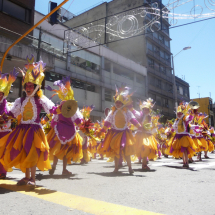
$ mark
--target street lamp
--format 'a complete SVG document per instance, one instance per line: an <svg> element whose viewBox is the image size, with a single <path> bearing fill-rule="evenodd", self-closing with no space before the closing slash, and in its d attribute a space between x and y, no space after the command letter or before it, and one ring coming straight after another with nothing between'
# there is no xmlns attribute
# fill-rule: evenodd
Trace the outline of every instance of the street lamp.
<svg viewBox="0 0 215 215"><path fill-rule="evenodd" d="M173 77L174 81L173 79L174 85L174 93L175 101L175 105L176 111L178 106L177 101L177 90L175 76L174 64L174 60L173 60L177 55L183 51L190 49L192 48L189 46L187 47L185 47L179 52L174 56L172 54L172 59L173 73ZM177 113L176 114L177 116Z"/></svg>

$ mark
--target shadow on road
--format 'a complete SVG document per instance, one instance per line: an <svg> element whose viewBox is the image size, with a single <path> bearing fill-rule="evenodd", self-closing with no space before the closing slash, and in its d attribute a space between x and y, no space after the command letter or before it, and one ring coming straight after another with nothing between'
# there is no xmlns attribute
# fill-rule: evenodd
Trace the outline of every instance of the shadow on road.
<svg viewBox="0 0 215 215"><path fill-rule="evenodd" d="M29 192L33 192L39 195L44 195L54 193L58 191L46 189L41 186L36 186L35 188L29 187L28 185L20 186L15 185L17 184L10 185L12 184L1 184L0 187L0 194L6 194L12 192L22 192L20 191Z"/></svg>
<svg viewBox="0 0 215 215"><path fill-rule="evenodd" d="M188 168L184 168L181 166L174 166L166 165L162 165L165 167L173 168L177 169L181 169L193 171L198 171L196 170L195 169L190 167Z"/></svg>
<svg viewBox="0 0 215 215"><path fill-rule="evenodd" d="M58 174L54 175L44 175L39 173L39 174L36 175L36 179L40 181L42 180L51 179L65 179L67 178L69 180L80 180L83 178L73 178L77 175L76 174L68 175L69 176L65 175L56 175Z"/></svg>
<svg viewBox="0 0 215 215"><path fill-rule="evenodd" d="M158 170L152 169L148 170L144 170L140 168L141 169L132 169L136 172L156 172Z"/></svg>
<svg viewBox="0 0 215 215"><path fill-rule="evenodd" d="M122 177L129 176L133 176L133 175L128 173L127 171L127 173L121 172L113 173L115 172L103 172L99 173L91 172L86 173L89 174L93 174L102 176L107 177Z"/></svg>

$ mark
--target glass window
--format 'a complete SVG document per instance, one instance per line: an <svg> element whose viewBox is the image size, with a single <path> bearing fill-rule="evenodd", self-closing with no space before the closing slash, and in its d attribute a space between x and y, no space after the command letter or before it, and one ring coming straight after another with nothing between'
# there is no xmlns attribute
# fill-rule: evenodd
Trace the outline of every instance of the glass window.
<svg viewBox="0 0 215 215"><path fill-rule="evenodd" d="M166 74L166 67L162 66L160 66L160 72L164 74Z"/></svg>
<svg viewBox="0 0 215 215"><path fill-rule="evenodd" d="M2 9L2 0L0 0L0 12Z"/></svg>
<svg viewBox="0 0 215 215"><path fill-rule="evenodd" d="M112 101L112 97L111 90L105 89L105 101L110 101L111 102Z"/></svg>
<svg viewBox="0 0 215 215"><path fill-rule="evenodd" d="M164 58L165 60L165 55L163 51L160 51L160 57Z"/></svg>
<svg viewBox="0 0 215 215"><path fill-rule="evenodd" d="M152 68L154 68L154 60L153 60L150 58L148 58L148 66Z"/></svg>
<svg viewBox="0 0 215 215"><path fill-rule="evenodd" d="M167 25L163 24L163 31L167 33L168 35L169 33L169 29Z"/></svg>
<svg viewBox="0 0 215 215"><path fill-rule="evenodd" d="M3 5L3 11L8 14L13 16L24 21L26 20L25 17L25 8L22 7L7 0L4 0Z"/></svg>
<svg viewBox="0 0 215 215"><path fill-rule="evenodd" d="M152 51L153 51L153 45L149 42L147 40L147 48Z"/></svg>
<svg viewBox="0 0 215 215"><path fill-rule="evenodd" d="M154 69L157 71L159 71L159 64L155 62L154 63Z"/></svg>
<svg viewBox="0 0 215 215"><path fill-rule="evenodd" d="M160 89L162 88L161 85L161 80L157 79L156 80L156 87Z"/></svg>
<svg viewBox="0 0 215 215"><path fill-rule="evenodd" d="M160 55L160 48L156 46L154 46L154 53L158 55Z"/></svg>
<svg viewBox="0 0 215 215"><path fill-rule="evenodd" d="M170 45L169 40L165 40L167 39L163 40L165 41L165 46L169 47Z"/></svg>
<svg viewBox="0 0 215 215"><path fill-rule="evenodd" d="M180 85L179 88L179 94L183 95L183 89Z"/></svg>
<svg viewBox="0 0 215 215"><path fill-rule="evenodd" d="M153 35L157 40L158 38L158 33L156 32L154 32Z"/></svg>
<svg viewBox="0 0 215 215"><path fill-rule="evenodd" d="M54 82L58 80L61 80L62 78L62 76L58 74L49 72L47 72L49 71L45 72L45 80L52 82Z"/></svg>
<svg viewBox="0 0 215 215"><path fill-rule="evenodd" d="M165 58L169 63L170 61L170 55L166 53L165 54Z"/></svg>
<svg viewBox="0 0 215 215"><path fill-rule="evenodd" d="M159 41L160 43L164 43L164 36L159 34Z"/></svg>
<svg viewBox="0 0 215 215"><path fill-rule="evenodd" d="M161 97L160 96L156 96L156 104L160 106L161 106L162 102L161 101Z"/></svg>

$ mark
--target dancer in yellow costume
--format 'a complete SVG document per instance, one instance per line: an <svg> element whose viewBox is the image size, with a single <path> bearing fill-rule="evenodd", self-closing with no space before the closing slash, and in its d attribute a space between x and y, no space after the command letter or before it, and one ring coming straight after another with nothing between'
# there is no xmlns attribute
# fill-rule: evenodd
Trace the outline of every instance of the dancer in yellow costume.
<svg viewBox="0 0 215 215"><path fill-rule="evenodd" d="M193 119L193 115L189 114L189 107L188 103L182 103L178 106L177 111L177 117L173 125L173 129L174 129L176 133L174 137L175 138L170 139L171 142L168 143L168 149L166 150L167 154L172 155L176 158L183 157L183 167L187 168L189 167L188 160L188 155L189 153L192 158L195 155L196 151L196 147L189 133L189 124L192 120Z"/></svg>
<svg viewBox="0 0 215 215"><path fill-rule="evenodd" d="M139 112L135 110L132 111L142 126L142 130L138 130L135 136L135 138L136 144L135 142L136 154L137 156L142 158L142 169L145 170L150 170L150 169L147 165L147 156L149 160L151 159L155 159L157 158L158 148L157 149L158 143L153 135L153 134L156 130L156 126L152 124L151 115L151 111L153 107L153 100L149 98L148 100L143 102L142 104L141 101L139 105L141 111Z"/></svg>
<svg viewBox="0 0 215 215"><path fill-rule="evenodd" d="M10 106L6 99L9 93L12 83L15 81L18 74L15 69L10 73L9 77L8 79L6 74L2 74L0 70L0 114L1 116L8 113L9 112L11 107ZM0 122L0 139L12 131L11 128L11 119L10 119L6 117L5 118L3 117L5 119ZM4 153L1 158L0 156L0 179L5 179L8 169L5 169L3 165L4 164L3 159Z"/></svg>
<svg viewBox="0 0 215 215"><path fill-rule="evenodd" d="M53 96L57 94L62 101L60 106L55 110L53 118L51 125L52 127L47 136L47 138L50 148L50 160L54 160L53 161L52 169L48 172L53 175L56 168L57 162L58 164L58 159L63 160L63 168L62 175L71 175L72 173L66 169L67 165L71 163L71 159L75 162L79 161L83 157L82 150L82 142L83 140L79 134L76 129L76 125L80 125L83 117L78 108L74 109L74 113L70 116L66 117L63 113L63 104L66 102L71 102L70 110L73 111L73 107L78 103L74 100L74 93L71 87L70 77L64 77L63 79L58 81L54 82L54 85L59 87L59 90L54 90L49 85L46 89L56 92Z"/></svg>
<svg viewBox="0 0 215 215"><path fill-rule="evenodd" d="M55 109L54 103L42 94L42 90L40 90L41 85L44 78L44 74L45 64L41 61L37 63L34 63L34 58L32 55L30 59L27 56L28 64L25 65L25 69L21 70L23 77L23 81L24 93L23 97L16 99L14 105L8 115L15 118L21 114L21 121L19 125L9 134L3 137L0 142L0 158L4 154L4 162L5 166L9 168L14 166L21 169L25 173L25 177L18 182L17 185L30 185L35 186L35 180L36 166L42 171L47 170L51 168L48 156L49 148L46 138L41 126L40 121L40 113L43 108L47 114L51 112Z"/></svg>
<svg viewBox="0 0 215 215"><path fill-rule="evenodd" d="M135 154L135 150L134 146L135 140L130 129L128 127L130 122L136 126L136 127L140 127L140 125L130 110L126 107L132 103L132 101L130 97L129 92L127 87L121 87L120 90L116 89L116 94L114 98L115 103L105 120L103 130L102 128L101 132L106 132L108 128L110 128L98 153L105 155L110 158L114 158L115 162L115 168L114 172L118 172L119 159L121 155L125 157L129 168L129 173L132 174L133 170L131 166L131 161L130 156Z"/></svg>

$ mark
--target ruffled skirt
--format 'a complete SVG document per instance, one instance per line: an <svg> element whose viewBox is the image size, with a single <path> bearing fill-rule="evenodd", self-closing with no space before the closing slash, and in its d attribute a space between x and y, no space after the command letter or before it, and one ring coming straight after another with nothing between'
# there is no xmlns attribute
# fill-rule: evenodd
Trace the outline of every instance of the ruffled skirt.
<svg viewBox="0 0 215 215"><path fill-rule="evenodd" d="M90 138L89 141L88 149L89 151L92 155L97 152L97 141L94 139Z"/></svg>
<svg viewBox="0 0 215 215"><path fill-rule="evenodd" d="M182 157L184 152L187 151L188 155L190 158L194 156L196 153L197 148L194 142L190 136L188 135L176 134L175 136L170 139L168 143L167 142L168 147L165 152L166 152L167 155L171 155L176 158Z"/></svg>
<svg viewBox="0 0 215 215"><path fill-rule="evenodd" d="M56 134L54 129L52 127L47 136L47 140L49 144L50 148L49 157L50 160L54 160L53 159L55 155L58 159L63 160L64 156L66 156L68 165L69 164L71 164L71 160L74 162L76 162L83 158L82 143L83 140L79 133L77 132L74 138L70 141L65 144L61 144L61 143Z"/></svg>
<svg viewBox="0 0 215 215"><path fill-rule="evenodd" d="M200 139L201 144L199 148L199 152L204 151L208 151L208 144L207 140L203 137L198 137L199 141Z"/></svg>
<svg viewBox="0 0 215 215"><path fill-rule="evenodd" d="M103 142L99 145L97 153L102 154L102 155L110 158L114 158L115 157L120 158L120 155L125 156L135 155L135 150L134 146L135 140L133 136L131 131L128 129L122 131L120 130L110 129L107 134Z"/></svg>
<svg viewBox="0 0 215 215"><path fill-rule="evenodd" d="M158 148L158 143L153 135L141 132L137 132L135 136L135 141L136 139L135 146L136 156L139 157L141 156L142 158L144 157L148 157L148 159L155 159L157 158Z"/></svg>
<svg viewBox="0 0 215 215"><path fill-rule="evenodd" d="M50 163L48 157L49 146L43 131L39 125L31 124L19 124L13 131L2 138L0 142L0 158L2 163L6 168L10 168L14 167L19 168L24 172L26 172L26 168L30 168L36 165L41 171L51 169Z"/></svg>
<svg viewBox="0 0 215 215"><path fill-rule="evenodd" d="M12 168L8 169L4 168L3 163L4 165L4 163L3 159L0 159L0 174L3 174L1 173L5 174L9 171L12 171ZM6 132L0 132L0 139L11 132L8 131Z"/></svg>

